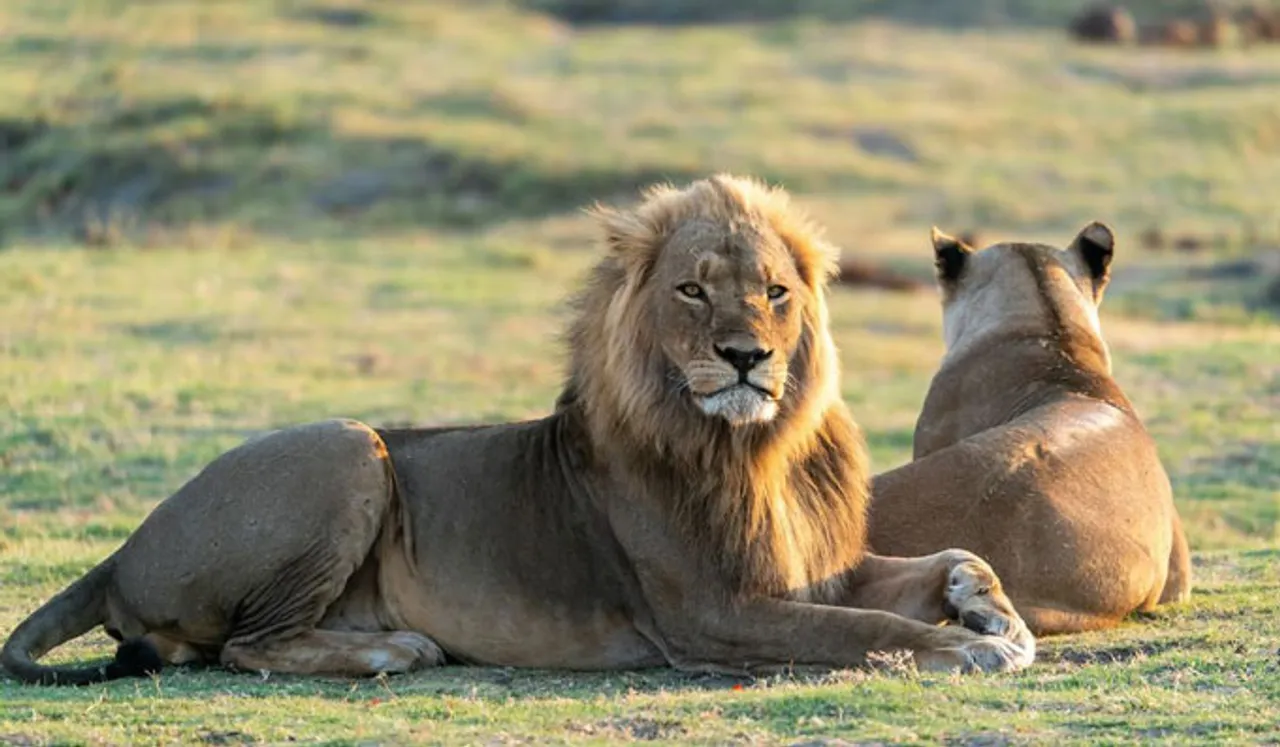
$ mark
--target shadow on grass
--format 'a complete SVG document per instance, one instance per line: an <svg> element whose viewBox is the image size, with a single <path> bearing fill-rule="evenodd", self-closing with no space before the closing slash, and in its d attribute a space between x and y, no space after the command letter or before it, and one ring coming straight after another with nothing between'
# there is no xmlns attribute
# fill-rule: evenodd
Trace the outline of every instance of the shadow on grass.
<svg viewBox="0 0 1280 747"><path fill-rule="evenodd" d="M741 689L750 679L705 675L685 674L666 668L599 673L550 671L449 665L425 671L382 678L336 678L273 674L267 677L252 673L235 672L216 666L195 666L165 667L156 697L167 699L186 699L233 690L242 696L281 697L309 697L340 701L385 697L388 691L397 696L454 696L499 703L515 699L557 698L586 702L638 693L671 693L712 692ZM27 686L0 672L0 685L11 687L10 693L30 702L63 702L76 693L88 692L80 689ZM140 680L129 678L94 686L110 692L132 693ZM77 666L104 664L107 660L100 657L73 662Z"/></svg>
<svg viewBox="0 0 1280 747"><path fill-rule="evenodd" d="M1198 636L1192 639L1184 638L1170 638L1140 642L1128 642L1098 646L1094 645L1067 643L1043 647L1038 654L1038 660L1043 663L1065 663L1075 665L1111 664L1120 663L1206 644L1209 640L1207 636Z"/></svg>
<svg viewBox="0 0 1280 747"><path fill-rule="evenodd" d="M685 0L521 0L527 7L578 25L612 24L695 25L741 22L755 22L805 18L836 22L879 19L921 26L949 28L984 26L1060 26L1086 6L1091 4L1091 0L974 0L962 3L951 0L708 0L696 3ZM1184 14L1200 11L1204 3L1197 0L1132 0L1126 5L1139 16Z"/></svg>

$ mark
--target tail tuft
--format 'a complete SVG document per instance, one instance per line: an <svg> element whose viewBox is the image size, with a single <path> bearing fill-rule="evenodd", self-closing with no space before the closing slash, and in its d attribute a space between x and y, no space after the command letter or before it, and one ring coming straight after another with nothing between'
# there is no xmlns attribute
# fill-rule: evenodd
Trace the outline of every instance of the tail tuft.
<svg viewBox="0 0 1280 747"><path fill-rule="evenodd" d="M118 647L113 661L106 666L105 673L108 680L126 677L144 677L159 674L165 664L155 646L143 637L126 641Z"/></svg>

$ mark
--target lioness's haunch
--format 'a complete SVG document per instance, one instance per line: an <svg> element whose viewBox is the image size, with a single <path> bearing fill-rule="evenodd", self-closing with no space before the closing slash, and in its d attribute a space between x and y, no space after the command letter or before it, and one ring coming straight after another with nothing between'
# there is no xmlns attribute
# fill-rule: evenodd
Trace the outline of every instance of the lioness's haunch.
<svg viewBox="0 0 1280 747"><path fill-rule="evenodd" d="M3 649L3 666L27 681L73 684L155 669L163 662L214 661L249 670L365 676L454 661L516 666L597 669L670 665L688 670L757 671L794 666L855 667L875 651L904 650L925 668L1007 670L1030 664L1035 643L985 563L966 551L946 551L918 559L878 558L863 552L868 481L861 436L839 396L836 356L827 325L824 287L836 256L808 222L790 210L784 193L744 180L716 176L680 190L658 186L632 211L596 210L608 247L576 302L567 382L552 414L540 420L499 426L382 431L347 420L300 426L250 441L220 457L154 511L119 550L20 625ZM35 663L46 651L100 624L126 644L114 663L103 668L54 668Z"/></svg>
<svg viewBox="0 0 1280 747"><path fill-rule="evenodd" d="M1110 354L1101 334L1097 312L1107 282L1115 244L1111 229L1096 223L1088 225L1066 250L1028 243L1000 244L978 251L935 230L934 246L942 297L946 353L926 398L915 432L915 461L874 479L869 542L876 552L911 555L958 545L990 560L1016 606L1037 635L1109 627L1134 611L1188 597L1191 582L1188 547L1156 449L1131 404L1111 377Z"/></svg>

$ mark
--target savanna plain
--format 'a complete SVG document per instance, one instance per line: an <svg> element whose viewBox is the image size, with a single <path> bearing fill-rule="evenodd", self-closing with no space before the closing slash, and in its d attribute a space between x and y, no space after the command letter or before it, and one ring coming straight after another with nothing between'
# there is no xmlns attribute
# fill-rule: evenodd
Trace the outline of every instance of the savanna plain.
<svg viewBox="0 0 1280 747"><path fill-rule="evenodd" d="M0 677L0 744L675 742L686 743L1277 743L1280 725L1280 321L1265 258L1280 250L1280 47L1185 51L1074 46L1060 30L1074 2L756 2L767 20L717 19L714 1L690 24L668 16L583 25L570 11L609 3L362 3L10 0L0 10L0 635L119 545L151 507L223 450L267 429L341 415L377 423L439 424L537 417L550 409L563 375L564 302L597 252L596 233L579 209L594 200L628 202L639 185L732 170L787 185L848 256L930 278L929 227L1064 245L1088 219L1111 222L1121 239L1102 317L1117 375L1157 439L1195 555L1193 599L1103 633L1045 639L1035 666L1015 675L923 676L900 667L743 681L652 671L600 674L449 668L378 680L342 681L168 668L161 676L76 689L28 687ZM838 287L830 294L846 399L866 432L877 471L909 459L913 422L942 350L937 296ZM55 652L55 661L106 657L111 641L97 632ZM1201 237L1197 252L1145 249L1138 236L1155 226L1168 236Z"/></svg>

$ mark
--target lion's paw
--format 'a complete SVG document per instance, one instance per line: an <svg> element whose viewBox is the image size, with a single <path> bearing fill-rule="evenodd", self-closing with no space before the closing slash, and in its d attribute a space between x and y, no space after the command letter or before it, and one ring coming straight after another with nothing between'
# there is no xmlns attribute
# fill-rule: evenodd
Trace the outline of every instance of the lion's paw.
<svg viewBox="0 0 1280 747"><path fill-rule="evenodd" d="M418 633L409 631L396 631L388 635L386 640L389 645L403 652L408 655L407 665L401 671L406 671L435 666L442 664L445 657L444 653L432 639Z"/></svg>
<svg viewBox="0 0 1280 747"><path fill-rule="evenodd" d="M1014 672L1030 666L1034 659L1034 651L1029 651L1007 639L989 636L978 636L968 632L969 639L956 645L915 653L916 667L922 671L933 671L970 673L977 672Z"/></svg>
<svg viewBox="0 0 1280 747"><path fill-rule="evenodd" d="M967 557L953 567L949 574L945 597L948 614L968 629L986 636L993 636L1008 641L1025 651L1028 662L1034 659L1036 645L1034 637L1001 587L999 579L987 563L971 553L966 553Z"/></svg>

